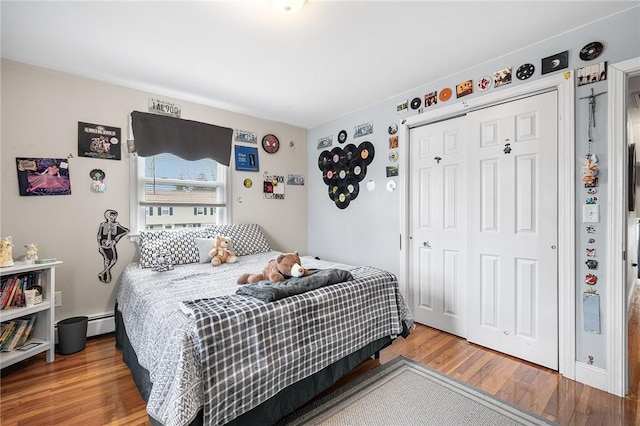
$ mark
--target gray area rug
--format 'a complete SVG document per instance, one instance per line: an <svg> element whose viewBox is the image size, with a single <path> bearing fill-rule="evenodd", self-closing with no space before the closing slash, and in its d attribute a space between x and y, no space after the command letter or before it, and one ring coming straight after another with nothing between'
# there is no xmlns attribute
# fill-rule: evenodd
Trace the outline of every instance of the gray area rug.
<svg viewBox="0 0 640 426"><path fill-rule="evenodd" d="M284 419L280 424L293 425L434 425L442 426L481 425L493 426L510 425L553 425L556 424L519 408L407 358L400 356Z"/></svg>

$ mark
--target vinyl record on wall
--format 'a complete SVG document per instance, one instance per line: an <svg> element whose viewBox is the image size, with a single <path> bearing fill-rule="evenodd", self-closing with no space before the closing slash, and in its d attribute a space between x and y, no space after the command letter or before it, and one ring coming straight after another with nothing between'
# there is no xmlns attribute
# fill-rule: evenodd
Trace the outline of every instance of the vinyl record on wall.
<svg viewBox="0 0 640 426"><path fill-rule="evenodd" d="M344 147L344 150L345 160L347 164L349 163L358 156L357 147L353 144L349 144Z"/></svg>
<svg viewBox="0 0 640 426"><path fill-rule="evenodd" d="M579 56L581 60L587 61L592 60L600 56L603 51L604 47L602 43L597 41L586 44L580 51Z"/></svg>
<svg viewBox="0 0 640 426"><path fill-rule="evenodd" d="M341 143L341 144L346 142L347 138L347 134L346 130L341 130L338 134L338 142Z"/></svg>
<svg viewBox="0 0 640 426"><path fill-rule="evenodd" d="M325 150L320 153L318 160L318 166L320 170L324 172L325 168L330 165L332 164L332 156L330 152L326 150Z"/></svg>
<svg viewBox="0 0 640 426"><path fill-rule="evenodd" d="M358 146L358 150L359 156L365 163L365 165L369 165L372 162L375 155L375 149L372 143L368 141L365 141Z"/></svg>
<svg viewBox="0 0 640 426"><path fill-rule="evenodd" d="M363 180L366 174L367 169L364 161L360 158L356 158L349 164L350 174L355 177L359 182Z"/></svg>
<svg viewBox="0 0 640 426"><path fill-rule="evenodd" d="M350 195L352 200L356 199L359 193L359 184L357 179L353 176L350 176L345 179L343 186Z"/></svg>
<svg viewBox="0 0 640 426"><path fill-rule="evenodd" d="M335 164L339 163L343 158L344 160L344 152L341 147L336 147L331 150L332 162Z"/></svg>
<svg viewBox="0 0 640 426"><path fill-rule="evenodd" d="M341 209L345 209L349 204L351 200L351 195L345 190L341 190L339 189L336 194L335 199L335 203L337 207Z"/></svg>

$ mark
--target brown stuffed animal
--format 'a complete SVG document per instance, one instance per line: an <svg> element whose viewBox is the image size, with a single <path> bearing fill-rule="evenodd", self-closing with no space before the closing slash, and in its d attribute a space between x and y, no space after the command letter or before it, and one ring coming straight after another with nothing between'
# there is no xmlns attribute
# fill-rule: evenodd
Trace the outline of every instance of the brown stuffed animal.
<svg viewBox="0 0 640 426"><path fill-rule="evenodd" d="M226 237L218 236L215 241L215 245L213 249L209 252L209 257L211 258L211 262L212 266L217 266L223 263L235 263L237 259L236 255L228 249L231 242L230 238Z"/></svg>
<svg viewBox="0 0 640 426"><path fill-rule="evenodd" d="M298 253L296 250L295 252L282 254L275 259L270 260L265 268L260 274L251 274L245 273L237 281L238 284L252 284L263 280L267 280L273 282L278 282L282 281L286 278L295 277L301 277L307 275L309 271L301 266L301 261Z"/></svg>

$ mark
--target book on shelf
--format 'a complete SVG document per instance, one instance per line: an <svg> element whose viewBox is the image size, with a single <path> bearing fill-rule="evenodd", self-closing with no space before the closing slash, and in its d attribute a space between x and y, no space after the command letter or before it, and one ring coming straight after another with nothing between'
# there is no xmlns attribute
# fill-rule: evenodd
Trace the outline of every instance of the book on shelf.
<svg viewBox="0 0 640 426"><path fill-rule="evenodd" d="M19 340L26 329L29 322L29 320L24 319L20 319L16 321L17 324L14 332L2 350L3 351L7 352L11 351L15 349L17 345Z"/></svg>
<svg viewBox="0 0 640 426"><path fill-rule="evenodd" d="M5 309L9 307L26 307L25 295L24 291L33 287L40 286L41 289L41 274L37 271L21 274L17 274L3 282L0 298L1 309Z"/></svg>
<svg viewBox="0 0 640 426"><path fill-rule="evenodd" d="M4 327L0 339L0 351L8 352L23 346L28 340L33 329L33 326L37 318L37 314L34 314L28 317L25 317L3 323Z"/></svg>
<svg viewBox="0 0 640 426"><path fill-rule="evenodd" d="M35 322L37 318L37 314L34 314L30 316L28 324L25 331L24 331L17 344L17 348L23 347L22 346L26 343L30 336Z"/></svg>
<svg viewBox="0 0 640 426"><path fill-rule="evenodd" d="M16 322L17 321L13 320L6 323L6 324L2 334L0 337L0 350L4 349L4 348L12 335L13 335L16 326Z"/></svg>

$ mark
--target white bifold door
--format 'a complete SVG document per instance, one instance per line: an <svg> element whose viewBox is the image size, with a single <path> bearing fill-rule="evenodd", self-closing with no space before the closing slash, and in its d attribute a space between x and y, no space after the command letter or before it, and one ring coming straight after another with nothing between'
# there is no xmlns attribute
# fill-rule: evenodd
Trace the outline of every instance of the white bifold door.
<svg viewBox="0 0 640 426"><path fill-rule="evenodd" d="M410 135L411 210L410 231L413 308L418 322L464 337L470 341L553 369L558 369L557 187L557 92L549 92L468 113L466 116L412 129Z"/></svg>

